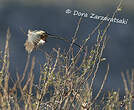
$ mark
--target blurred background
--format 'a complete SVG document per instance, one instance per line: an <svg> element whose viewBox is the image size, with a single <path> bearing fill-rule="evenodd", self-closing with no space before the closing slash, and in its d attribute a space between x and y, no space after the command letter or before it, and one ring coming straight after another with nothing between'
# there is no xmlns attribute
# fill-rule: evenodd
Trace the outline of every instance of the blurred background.
<svg viewBox="0 0 134 110"><path fill-rule="evenodd" d="M21 75L24 69L27 58L27 53L24 48L24 44L27 37L21 30L20 27L27 33L28 29L35 30L45 30L49 33L53 34L70 39L73 37L78 21L81 17L66 14L65 11L66 9L77 10L88 13L92 12L99 15L105 16L109 13L111 16L119 2L119 0L78 0L35 0L0 0L0 49L2 50L4 47L6 37L6 33L8 26L11 30L10 49L10 55L11 63L10 70L13 78L15 75L17 70ZM133 32L134 28L134 5L133 7L134 1L132 0L124 0L122 7L122 11L117 14L116 17L121 19L124 18L128 19L128 24L125 25L113 23L107 33L109 39L105 50L103 55L107 60L101 64L100 68L97 74L96 80L94 86L95 89L99 89L104 77L106 71L107 63L111 64L110 65L110 70L109 75L104 87L103 92L110 90L119 90L123 94L124 89L124 85L120 74L123 70L124 73L127 70L131 71L134 67L134 36ZM97 20L88 18L83 18L80 27L77 38L78 38L77 43L82 44L82 40L87 37L90 33L97 25L101 21ZM59 47L63 49L68 48L69 44L59 40L53 39L48 39L48 41L45 45L41 47L45 52L51 52L53 48ZM36 56L36 60L42 64L45 62L43 53L37 50L32 53L32 55ZM36 69L34 71L35 75L39 76L39 65L36 65ZM95 44L94 37L88 44L90 48L94 42Z"/></svg>

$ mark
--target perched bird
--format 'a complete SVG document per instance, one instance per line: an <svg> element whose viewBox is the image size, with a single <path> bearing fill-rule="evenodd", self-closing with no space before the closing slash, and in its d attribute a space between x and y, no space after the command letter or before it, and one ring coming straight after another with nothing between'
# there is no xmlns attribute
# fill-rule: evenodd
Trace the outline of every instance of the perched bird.
<svg viewBox="0 0 134 110"><path fill-rule="evenodd" d="M66 42L71 43L70 41L62 37L57 36L49 34L46 32L41 30L37 31L38 30L32 31L33 30L28 30L28 34L27 35L28 37L24 45L27 52L30 53L36 48L39 46L44 44L45 42L46 44L46 40L49 36L49 38L53 38L66 41ZM75 45L79 47L80 49L81 47L81 46L75 43L72 43Z"/></svg>

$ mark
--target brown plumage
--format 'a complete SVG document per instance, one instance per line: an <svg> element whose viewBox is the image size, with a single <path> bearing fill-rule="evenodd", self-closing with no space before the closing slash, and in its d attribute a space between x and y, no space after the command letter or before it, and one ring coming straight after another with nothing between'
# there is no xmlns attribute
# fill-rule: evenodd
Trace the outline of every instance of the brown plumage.
<svg viewBox="0 0 134 110"><path fill-rule="evenodd" d="M27 35L28 37L24 45L27 52L30 53L36 48L41 45L43 45L46 41L46 40L48 37L51 38L62 40L66 42L71 43L69 40L62 37L57 36L49 34L46 32L41 30L37 31L38 30L32 31L33 30L28 30L28 34ZM76 43L72 43L75 45L80 48L82 47ZM84 48L83 50L85 51Z"/></svg>
<svg viewBox="0 0 134 110"><path fill-rule="evenodd" d="M46 41L47 36L48 38L48 34L44 31L40 30L40 31L35 30L35 31L28 30L28 34L27 35L28 37L24 45L27 52L30 53L34 50L33 49L37 48L38 46L43 45Z"/></svg>

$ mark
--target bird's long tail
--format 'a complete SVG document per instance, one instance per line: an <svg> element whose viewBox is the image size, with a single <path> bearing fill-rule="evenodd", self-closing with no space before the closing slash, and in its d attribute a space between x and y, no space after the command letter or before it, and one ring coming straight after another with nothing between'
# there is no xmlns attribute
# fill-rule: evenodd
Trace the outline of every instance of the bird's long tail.
<svg viewBox="0 0 134 110"><path fill-rule="evenodd" d="M46 33L50 36L47 37L52 38L62 40L66 42L70 43L72 42L68 40L68 39L54 35ZM80 48L82 47L78 44L76 43L72 43L75 45Z"/></svg>

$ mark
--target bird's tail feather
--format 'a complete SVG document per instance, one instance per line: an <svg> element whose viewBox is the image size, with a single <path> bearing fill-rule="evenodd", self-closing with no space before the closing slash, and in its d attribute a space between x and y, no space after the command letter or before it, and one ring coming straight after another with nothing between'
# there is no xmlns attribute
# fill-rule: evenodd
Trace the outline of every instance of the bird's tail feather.
<svg viewBox="0 0 134 110"><path fill-rule="evenodd" d="M47 37L52 38L62 40L66 42L70 43L72 42L68 40L68 39L54 35L50 34L48 34L49 36ZM72 43L75 45L80 48L82 47L78 44L76 43Z"/></svg>

